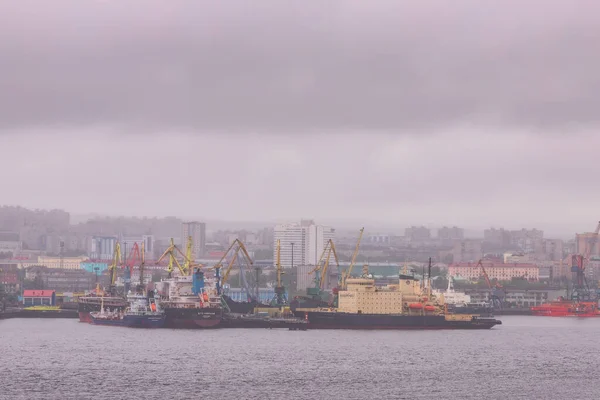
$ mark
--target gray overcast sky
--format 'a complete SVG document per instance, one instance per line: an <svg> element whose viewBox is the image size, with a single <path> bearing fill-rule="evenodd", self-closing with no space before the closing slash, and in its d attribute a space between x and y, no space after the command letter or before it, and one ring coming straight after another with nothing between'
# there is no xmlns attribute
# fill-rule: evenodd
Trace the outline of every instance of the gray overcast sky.
<svg viewBox="0 0 600 400"><path fill-rule="evenodd" d="M537 226L553 231L592 230L597 220L600 189L597 184L600 106L600 1L529 0L349 1L141 1L24 0L0 3L0 125L2 184L0 203L63 208L75 213L102 212L117 214L193 216L233 220L292 220L302 216L361 224L454 224L471 227L502 226L513 228Z"/></svg>

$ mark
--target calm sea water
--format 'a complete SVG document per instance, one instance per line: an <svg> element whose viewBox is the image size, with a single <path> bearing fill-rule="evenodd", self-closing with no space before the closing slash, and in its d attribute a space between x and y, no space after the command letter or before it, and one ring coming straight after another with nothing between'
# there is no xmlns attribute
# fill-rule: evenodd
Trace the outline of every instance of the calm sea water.
<svg viewBox="0 0 600 400"><path fill-rule="evenodd" d="M269 399L553 399L580 399L596 397L600 390L598 371L600 360L600 319L525 317L501 317L503 325L487 331L304 331L270 330L220 330L208 331L144 330L93 326L72 320L18 319L0 321L0 399Z"/></svg>

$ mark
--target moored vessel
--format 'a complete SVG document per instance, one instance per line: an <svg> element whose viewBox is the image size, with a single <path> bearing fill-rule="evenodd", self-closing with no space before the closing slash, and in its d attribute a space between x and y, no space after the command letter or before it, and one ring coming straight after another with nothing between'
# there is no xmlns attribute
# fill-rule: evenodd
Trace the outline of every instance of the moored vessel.
<svg viewBox="0 0 600 400"><path fill-rule="evenodd" d="M223 314L220 297L215 294L213 290L207 290L204 286L204 273L197 268L192 275L177 276L162 281L156 284L162 297L160 304L166 315L165 327L172 328L214 328L219 326L221 322Z"/></svg>
<svg viewBox="0 0 600 400"><path fill-rule="evenodd" d="M88 323L93 322L89 313L101 311L102 304L108 309L118 311L123 311L127 308L129 304L125 298L114 296L104 296L104 292L98 286L95 291L86 296L79 297L77 300L78 308L79 321Z"/></svg>
<svg viewBox="0 0 600 400"><path fill-rule="evenodd" d="M600 317L600 311L598 307L598 303L595 301L585 301L571 300L560 298L556 301L549 302L538 306L531 307L532 315L539 316L543 316L566 317L570 316L581 317Z"/></svg>
<svg viewBox="0 0 600 400"><path fill-rule="evenodd" d="M164 311L160 309L153 298L148 298L142 295L130 295L128 298L130 306L125 311L115 310L106 311L103 302L101 302L101 310L98 312L91 312L90 316L92 324L97 325L120 326L138 328L163 328L166 318Z"/></svg>
<svg viewBox="0 0 600 400"><path fill-rule="evenodd" d="M299 308L293 313L297 316L303 316L308 322L308 329L489 329L502 323L498 320L467 314L454 314L448 313L442 298L438 299L422 286L419 281L411 277L402 275L397 284L380 287L376 287L374 279L367 277L347 279L347 288L338 292L338 308L303 309Z"/></svg>

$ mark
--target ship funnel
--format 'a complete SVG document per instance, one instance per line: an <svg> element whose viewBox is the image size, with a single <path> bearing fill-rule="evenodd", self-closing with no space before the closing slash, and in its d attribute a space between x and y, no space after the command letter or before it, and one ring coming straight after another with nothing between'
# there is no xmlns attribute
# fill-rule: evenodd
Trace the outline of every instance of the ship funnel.
<svg viewBox="0 0 600 400"><path fill-rule="evenodd" d="M203 291L204 285L204 273L199 269L201 268L196 268L193 274L192 279L192 291L194 295L198 295L199 294Z"/></svg>

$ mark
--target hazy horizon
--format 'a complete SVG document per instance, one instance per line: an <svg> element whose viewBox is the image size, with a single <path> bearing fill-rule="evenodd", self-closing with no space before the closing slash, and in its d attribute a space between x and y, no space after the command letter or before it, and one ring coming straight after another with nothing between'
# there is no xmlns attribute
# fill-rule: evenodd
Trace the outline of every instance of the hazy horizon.
<svg viewBox="0 0 600 400"><path fill-rule="evenodd" d="M233 0L217 3L198 0L182 0L175 5L157 1L88 2L56 0L49 4L26 0L0 4L0 48L3 64L0 78L2 202L32 208L61 208L78 215L93 212L122 215L191 216L212 220L286 222L310 217L322 223L364 226L456 225L471 230L494 226L508 229L537 228L552 236L593 230L600 216L596 211L600 190L594 183L600 123L600 54L592 50L600 40L600 2L547 0L513 1L380 1L336 0L322 4L268 1L252 4Z"/></svg>

